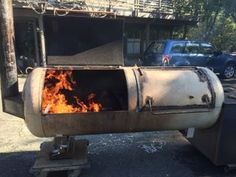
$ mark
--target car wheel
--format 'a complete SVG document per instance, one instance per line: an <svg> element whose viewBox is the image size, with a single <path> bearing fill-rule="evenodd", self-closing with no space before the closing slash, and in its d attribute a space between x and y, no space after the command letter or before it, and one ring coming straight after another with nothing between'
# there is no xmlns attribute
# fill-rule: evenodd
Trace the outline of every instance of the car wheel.
<svg viewBox="0 0 236 177"><path fill-rule="evenodd" d="M233 77L234 77L235 73L235 66L232 64L227 64L224 69L224 70L222 74L225 79L229 79Z"/></svg>

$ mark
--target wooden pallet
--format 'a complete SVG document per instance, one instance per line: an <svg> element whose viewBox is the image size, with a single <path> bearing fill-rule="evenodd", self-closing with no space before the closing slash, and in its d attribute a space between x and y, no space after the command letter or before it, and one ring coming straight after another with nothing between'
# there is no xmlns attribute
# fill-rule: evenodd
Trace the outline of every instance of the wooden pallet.
<svg viewBox="0 0 236 177"><path fill-rule="evenodd" d="M67 171L68 177L78 177L82 169L87 168L89 168L89 165L87 157L87 147L89 143L88 140L74 140L74 149L73 153L72 158L68 159L54 160L50 160L49 155L53 148L53 142L45 142L41 144L40 150L36 158L36 160L33 166L30 171L32 173L37 177L47 177L50 172L65 171Z"/></svg>

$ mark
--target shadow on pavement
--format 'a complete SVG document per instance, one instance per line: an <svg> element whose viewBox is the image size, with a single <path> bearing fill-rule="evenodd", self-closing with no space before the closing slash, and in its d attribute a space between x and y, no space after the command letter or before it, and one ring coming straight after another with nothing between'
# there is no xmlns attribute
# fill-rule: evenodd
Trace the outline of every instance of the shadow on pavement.
<svg viewBox="0 0 236 177"><path fill-rule="evenodd" d="M204 156L198 151L188 142L183 138L181 134L176 132L172 133L160 133L153 132L149 133L127 134L86 136L90 141L89 152L89 159L91 167L82 171L81 177L204 177L232 177L236 176L236 173L226 174L224 172L223 167L216 167ZM29 170L33 164L36 156L36 151L30 152L2 153L0 155L0 177L32 177L33 175L29 174ZM65 171L60 173L52 173L47 177L66 177Z"/></svg>

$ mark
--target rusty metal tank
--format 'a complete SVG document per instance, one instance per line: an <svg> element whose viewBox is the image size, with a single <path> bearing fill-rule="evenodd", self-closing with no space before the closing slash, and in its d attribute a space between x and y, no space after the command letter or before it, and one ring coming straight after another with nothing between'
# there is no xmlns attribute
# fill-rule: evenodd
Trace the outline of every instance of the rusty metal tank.
<svg viewBox="0 0 236 177"><path fill-rule="evenodd" d="M82 97L91 92L96 93L96 101L100 103L103 107L99 112L95 112L51 113L42 109L42 94L45 84L45 78L48 71L55 70L71 71L71 68L38 68L34 69L27 79L25 84L23 96L24 102L24 111L25 121L29 129L35 136L42 137L52 137L58 135L72 135L131 132L168 130L180 130L188 128L207 128L212 126L217 120L221 111L224 98L223 88L218 78L213 72L206 68L197 67L195 68L161 68L157 67L151 68L125 67L78 67L72 69L72 74L74 79L79 85L78 89L74 92L69 93L70 95L77 94Z"/></svg>

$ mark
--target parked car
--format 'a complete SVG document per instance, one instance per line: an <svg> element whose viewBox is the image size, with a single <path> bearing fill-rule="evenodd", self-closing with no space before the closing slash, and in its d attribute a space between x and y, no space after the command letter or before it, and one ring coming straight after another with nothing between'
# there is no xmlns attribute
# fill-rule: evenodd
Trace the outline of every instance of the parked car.
<svg viewBox="0 0 236 177"><path fill-rule="evenodd" d="M236 58L230 55L222 53L221 51L217 51L213 46L213 45L207 42L198 41L178 40L166 40L162 41L155 41L150 44L147 48L141 60L142 65L147 66L201 66L211 68L215 73L219 73L221 77L226 78L230 78L234 77L236 65Z"/></svg>

